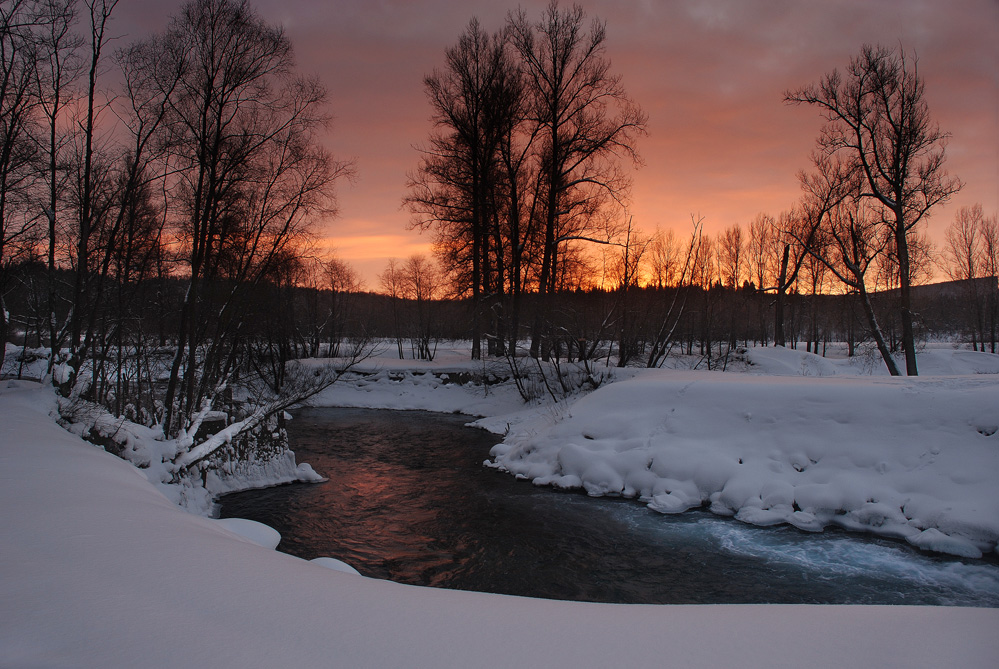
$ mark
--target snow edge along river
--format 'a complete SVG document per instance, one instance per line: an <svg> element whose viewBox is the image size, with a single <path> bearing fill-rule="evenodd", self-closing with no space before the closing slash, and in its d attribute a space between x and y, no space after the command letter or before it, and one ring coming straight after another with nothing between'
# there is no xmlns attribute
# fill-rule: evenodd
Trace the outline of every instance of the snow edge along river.
<svg viewBox="0 0 999 669"><path fill-rule="evenodd" d="M493 450L490 465L540 485L584 489L590 494L638 498L659 513L676 513L705 506L712 512L756 525L787 523L805 531L819 531L830 525L905 540L918 548L972 558L995 552L999 535L999 442L996 432L999 376L929 377L915 379L767 377L743 374L652 371L602 388L572 404L564 419L546 429L515 432Z"/></svg>
<svg viewBox="0 0 999 669"><path fill-rule="evenodd" d="M445 349L434 363L377 357L363 378L333 387L312 401L312 405L458 412L483 417L472 424L504 436L485 464L541 485L583 489L590 495L636 497L658 512L677 513L696 506L755 525L789 524L810 532L833 526L904 540L920 549L970 558L996 554L999 531L999 370L999 356L940 345L923 350L919 358L924 377L891 378L880 368L869 368L861 358L829 358L781 347L750 348L734 371L607 369L608 381L594 392L556 404L524 405L510 383L488 388L446 382L447 373L482 373L484 363L468 362L466 351Z"/></svg>

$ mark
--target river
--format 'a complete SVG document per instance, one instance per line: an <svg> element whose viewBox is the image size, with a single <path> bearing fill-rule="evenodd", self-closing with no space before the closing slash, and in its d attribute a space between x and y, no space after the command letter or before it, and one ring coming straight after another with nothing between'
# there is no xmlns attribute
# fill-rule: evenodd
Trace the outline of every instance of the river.
<svg viewBox="0 0 999 669"><path fill-rule="evenodd" d="M634 500L616 500L542 488L482 466L497 436L465 426L468 417L448 414L349 409L304 409L288 425L297 458L331 480L321 484L294 484L227 495L220 500L220 516L250 518L274 527L283 535L279 550L307 559L323 556L340 558L367 576L409 584L580 601L669 604L748 603L901 604L999 607L999 564L994 560L963 560L925 554L902 543L834 530L812 535L789 527L759 528L697 510L669 517L653 512Z"/></svg>

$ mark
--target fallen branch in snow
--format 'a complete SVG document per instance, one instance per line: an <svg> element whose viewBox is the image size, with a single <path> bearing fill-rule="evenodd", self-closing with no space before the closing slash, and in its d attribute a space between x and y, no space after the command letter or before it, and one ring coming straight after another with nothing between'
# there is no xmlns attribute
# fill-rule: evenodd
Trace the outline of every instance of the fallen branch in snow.
<svg viewBox="0 0 999 669"><path fill-rule="evenodd" d="M208 458L223 446L242 436L263 428L269 419L329 388L361 361L365 356L353 356L341 365L327 364L320 367L310 367L300 364L293 365L294 372L290 373L281 394L267 403L257 405L248 416L227 426L217 433L198 443L194 444L194 436L207 411L203 409L185 433L185 440L191 444L178 453L171 462L174 474L180 476L192 467Z"/></svg>

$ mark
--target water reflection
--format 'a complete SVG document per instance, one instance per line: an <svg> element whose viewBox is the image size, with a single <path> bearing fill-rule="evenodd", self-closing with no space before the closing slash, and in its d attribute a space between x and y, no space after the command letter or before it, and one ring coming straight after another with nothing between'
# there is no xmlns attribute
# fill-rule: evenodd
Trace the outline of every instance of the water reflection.
<svg viewBox="0 0 999 669"><path fill-rule="evenodd" d="M465 417L427 413L337 409L311 409L300 412L289 426L297 456L331 480L325 484L285 486L225 496L221 515L251 518L275 527L282 535L280 550L308 559L327 555L344 560L365 575L412 584L560 599L632 603L787 603L930 604L999 606L999 565L926 556L900 543L859 537L835 531L814 535L787 528L757 528L697 511L671 517L655 514L634 501L599 499L537 487L481 466L496 437L464 426Z"/></svg>

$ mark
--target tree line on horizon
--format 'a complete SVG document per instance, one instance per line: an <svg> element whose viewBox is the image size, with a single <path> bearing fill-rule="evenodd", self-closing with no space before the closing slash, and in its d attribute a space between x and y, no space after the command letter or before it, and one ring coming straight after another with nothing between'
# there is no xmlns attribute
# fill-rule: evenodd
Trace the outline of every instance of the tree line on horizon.
<svg viewBox="0 0 999 669"><path fill-rule="evenodd" d="M321 147L329 123L328 93L316 79L296 74L292 46L282 29L267 24L245 0L190 0L162 31L127 45L112 45L110 27L117 0L5 0L0 12L0 339L49 348L48 375L63 396L85 398L179 438L242 382L276 397L289 390L288 364L299 357L356 358L372 336L388 338L400 354L431 359L441 336L470 339L473 357L519 358L520 351L539 361L614 359L615 363L658 366L677 347L711 357L713 344L806 342L809 351L848 326L822 325L818 306L848 301L819 298L826 292L849 297L849 341L874 340L890 368L894 351L904 351L910 375L920 322L912 303L912 288L937 261L957 280L996 276L997 220L974 207L959 211L941 255L929 248L922 226L926 216L961 186L943 170L943 134L928 113L919 76L904 51L867 46L846 68L785 96L787 101L818 107L826 120L798 204L776 217L767 215L710 237L695 219L689 231L643 234L627 214L628 180L624 165L641 163L636 144L646 131L646 114L628 97L605 52L606 25L575 6L549 5L536 20L518 9L496 33L487 33L474 18L425 83L434 125L410 178L405 201L415 226L434 234L436 262L420 256L390 263L380 277L381 296L364 296L356 271L334 255L316 251L313 226L336 213L335 186L354 169ZM995 289L971 280L973 313L966 328L975 347L995 346Z"/></svg>

